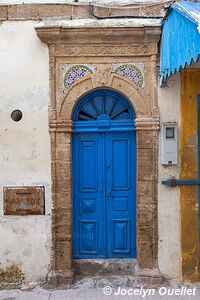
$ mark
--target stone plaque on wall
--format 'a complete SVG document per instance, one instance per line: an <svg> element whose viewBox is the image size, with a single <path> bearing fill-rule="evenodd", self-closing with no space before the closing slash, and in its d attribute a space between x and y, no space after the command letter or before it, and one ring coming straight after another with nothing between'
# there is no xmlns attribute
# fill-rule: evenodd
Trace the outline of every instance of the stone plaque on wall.
<svg viewBox="0 0 200 300"><path fill-rule="evenodd" d="M4 187L3 189L4 203L4 214L7 215L44 215L45 213L45 188L42 186L22 186L18 187Z"/></svg>

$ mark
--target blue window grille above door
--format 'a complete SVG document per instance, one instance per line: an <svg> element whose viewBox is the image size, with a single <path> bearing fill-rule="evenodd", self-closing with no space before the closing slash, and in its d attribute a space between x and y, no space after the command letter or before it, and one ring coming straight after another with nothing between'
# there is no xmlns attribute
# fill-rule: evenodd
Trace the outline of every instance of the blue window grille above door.
<svg viewBox="0 0 200 300"><path fill-rule="evenodd" d="M73 116L74 125L73 142L73 252L74 258L136 257L136 140L134 124L134 111L126 98L117 92L105 89L91 92L86 95L79 101L75 108Z"/></svg>
<svg viewBox="0 0 200 300"><path fill-rule="evenodd" d="M115 92L111 91L107 91L97 91L85 96L80 103L76 109L76 112L74 117L74 121L92 121L105 119L116 120L133 120L133 112L131 108L129 103L125 100L123 96Z"/></svg>
<svg viewBox="0 0 200 300"><path fill-rule="evenodd" d="M106 126L108 130L116 131L114 130L120 131L120 127L122 131L130 130L134 130L134 123L135 115L133 110L131 106L125 97L117 92L109 90L97 90L86 95L79 101L76 107L73 115L74 127L74 131L83 131L87 130L87 132L92 131L104 131Z"/></svg>

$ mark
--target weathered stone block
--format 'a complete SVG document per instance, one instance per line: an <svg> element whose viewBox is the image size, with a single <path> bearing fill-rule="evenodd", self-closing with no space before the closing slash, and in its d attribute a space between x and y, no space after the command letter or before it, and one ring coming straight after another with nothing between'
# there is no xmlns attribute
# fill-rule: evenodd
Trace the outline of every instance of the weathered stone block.
<svg viewBox="0 0 200 300"><path fill-rule="evenodd" d="M0 21L2 21L7 20L8 16L8 6L0 6Z"/></svg>
<svg viewBox="0 0 200 300"><path fill-rule="evenodd" d="M55 248L56 254L56 258L55 263L56 261L56 266L57 270L62 270L71 269L72 261L72 251L71 246L72 246L71 242L56 242L56 250Z"/></svg>
<svg viewBox="0 0 200 300"><path fill-rule="evenodd" d="M73 20L75 18L90 18L92 17L87 6L73 6L72 9L72 16Z"/></svg>
<svg viewBox="0 0 200 300"><path fill-rule="evenodd" d="M153 185L152 181L145 181L141 180L143 181L137 181L137 195L140 196L148 197L152 197L153 193Z"/></svg>
<svg viewBox="0 0 200 300"><path fill-rule="evenodd" d="M68 5L58 4L44 4L42 5L38 5L39 19L52 18L56 19L59 18L65 18L70 19L72 15L72 6Z"/></svg>
<svg viewBox="0 0 200 300"><path fill-rule="evenodd" d="M21 4L17 5L10 5L8 8L8 16L9 20L37 20L39 19L38 10L38 6L34 4Z"/></svg>
<svg viewBox="0 0 200 300"><path fill-rule="evenodd" d="M146 130L142 131L143 130L139 131L138 130L137 137L138 148L146 149L153 148L155 146L154 143L154 132L152 131L144 131Z"/></svg>
<svg viewBox="0 0 200 300"><path fill-rule="evenodd" d="M65 225L69 224L70 226L71 222L71 211L65 208L64 208L57 206L59 207L55 210L53 210L53 221L55 221L55 225L54 227L58 225Z"/></svg>
<svg viewBox="0 0 200 300"><path fill-rule="evenodd" d="M66 209L68 209L66 210L71 209L72 205L72 190L70 189L66 189L60 188L58 192L57 192L55 196L56 196L55 199L55 206L61 208Z"/></svg>
<svg viewBox="0 0 200 300"><path fill-rule="evenodd" d="M143 276L138 276L137 279L137 284L140 285L144 286L145 285L150 286L151 284L151 277Z"/></svg>
<svg viewBox="0 0 200 300"><path fill-rule="evenodd" d="M3 191L4 193L4 214L7 215L41 215L45 213L45 191L44 187L33 187L29 186L27 187L23 186L21 187L4 187Z"/></svg>
<svg viewBox="0 0 200 300"><path fill-rule="evenodd" d="M153 268L153 226L147 226L139 225L138 223L138 264L140 267L141 268L146 268L150 269Z"/></svg>
<svg viewBox="0 0 200 300"><path fill-rule="evenodd" d="M146 181L151 181L156 179L157 177L155 173L155 169L157 168L157 164L155 160L155 157L153 149L138 149L137 157L138 159L138 180L141 181L145 180Z"/></svg>
<svg viewBox="0 0 200 300"><path fill-rule="evenodd" d="M57 147L55 148L62 149L66 146L69 146L71 143L71 135L70 133L60 132L56 134L56 139Z"/></svg>
<svg viewBox="0 0 200 300"><path fill-rule="evenodd" d="M67 225L57 225L55 228L55 239L58 241L71 241L72 237L72 223L70 222L69 221Z"/></svg>
<svg viewBox="0 0 200 300"><path fill-rule="evenodd" d="M153 215L152 208L151 206L147 206L144 208L142 208L138 210L137 218L138 224L148 226L152 226L153 224Z"/></svg>
<svg viewBox="0 0 200 300"><path fill-rule="evenodd" d="M153 210L154 208L153 201L153 197L149 196L150 197L146 196L138 196L137 199L137 204L139 209L145 209L145 207L152 207Z"/></svg>
<svg viewBox="0 0 200 300"><path fill-rule="evenodd" d="M153 257L152 259L153 253L151 249L152 249L152 245L150 241L140 241L138 244L138 248L141 250L138 250L138 263L141 268L153 268Z"/></svg>

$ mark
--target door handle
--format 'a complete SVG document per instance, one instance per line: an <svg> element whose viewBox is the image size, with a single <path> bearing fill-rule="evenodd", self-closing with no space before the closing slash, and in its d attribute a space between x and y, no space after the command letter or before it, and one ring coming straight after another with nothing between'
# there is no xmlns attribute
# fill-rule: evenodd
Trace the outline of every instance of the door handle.
<svg viewBox="0 0 200 300"><path fill-rule="evenodd" d="M111 196L112 194L112 192L111 191L107 191L107 196Z"/></svg>

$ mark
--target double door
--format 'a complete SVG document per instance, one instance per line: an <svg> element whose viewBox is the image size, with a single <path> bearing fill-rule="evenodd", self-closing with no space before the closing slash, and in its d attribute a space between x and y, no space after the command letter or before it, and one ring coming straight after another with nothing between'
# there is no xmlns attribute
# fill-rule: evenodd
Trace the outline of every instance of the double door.
<svg viewBox="0 0 200 300"><path fill-rule="evenodd" d="M75 133L73 137L73 252L74 258L79 258L136 257L136 146L135 131L130 132L116 133L112 132L106 133Z"/></svg>

